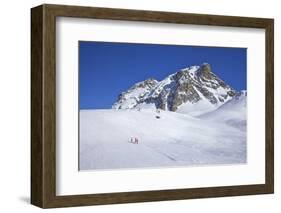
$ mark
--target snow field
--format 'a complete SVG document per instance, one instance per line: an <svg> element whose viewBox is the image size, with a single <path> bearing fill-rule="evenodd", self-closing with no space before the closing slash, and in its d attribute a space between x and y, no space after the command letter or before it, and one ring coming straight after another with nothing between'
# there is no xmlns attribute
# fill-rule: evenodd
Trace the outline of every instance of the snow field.
<svg viewBox="0 0 281 213"><path fill-rule="evenodd" d="M170 167L179 166L189 166L219 164L229 164L246 163L246 132L242 129L223 122L207 118L196 118L189 115L168 111L160 111L160 119L156 119L157 111L149 109L133 110L116 110L112 109L104 110L80 110L80 170L140 168L145 168L150 167L154 168L166 166ZM138 137L139 144L130 143L130 137Z"/></svg>

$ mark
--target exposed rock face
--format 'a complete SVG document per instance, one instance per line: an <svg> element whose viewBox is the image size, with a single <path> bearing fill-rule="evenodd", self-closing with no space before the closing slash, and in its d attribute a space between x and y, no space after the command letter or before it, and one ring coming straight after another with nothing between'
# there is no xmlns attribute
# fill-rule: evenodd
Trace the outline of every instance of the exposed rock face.
<svg viewBox="0 0 281 213"><path fill-rule="evenodd" d="M145 96L157 85L158 81L152 78L150 78L146 80L141 82L136 83L136 84L126 91L119 94L117 102L112 106L112 108L119 109L128 109L136 107L139 103L147 102L146 101L147 97Z"/></svg>
<svg viewBox="0 0 281 213"><path fill-rule="evenodd" d="M145 104L151 104L159 109L173 111L177 111L178 108L187 103L191 104L195 104L203 101L218 107L235 96L238 93L212 72L210 64L205 63L200 66L192 66L181 70L167 77L159 82L154 79L148 79L142 82L136 84L128 90L120 94L117 101L112 107L116 109L129 109L142 106Z"/></svg>

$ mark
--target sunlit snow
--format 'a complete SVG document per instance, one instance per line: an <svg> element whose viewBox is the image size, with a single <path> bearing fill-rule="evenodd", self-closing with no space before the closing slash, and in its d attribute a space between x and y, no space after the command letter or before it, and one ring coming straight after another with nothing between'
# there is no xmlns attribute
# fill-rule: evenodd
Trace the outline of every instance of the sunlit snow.
<svg viewBox="0 0 281 213"><path fill-rule="evenodd" d="M229 121L220 118L216 119L210 116L198 118L185 114L161 110L159 114L152 108L138 110L134 109L124 110L80 110L80 170L108 169L129 168L154 168L166 166L170 167L181 166L207 165L230 164L235 164L246 163L246 133L245 129L227 122ZM232 122L240 123L246 120L238 112L239 116L233 115ZM138 144L131 143L131 138L138 138L139 142ZM155 117L160 115L160 119ZM216 113L220 113L219 109Z"/></svg>

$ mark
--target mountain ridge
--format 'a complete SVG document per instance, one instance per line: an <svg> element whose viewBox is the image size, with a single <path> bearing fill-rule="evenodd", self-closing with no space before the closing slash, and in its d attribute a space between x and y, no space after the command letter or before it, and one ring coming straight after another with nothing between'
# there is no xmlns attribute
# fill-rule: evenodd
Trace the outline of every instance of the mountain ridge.
<svg viewBox="0 0 281 213"><path fill-rule="evenodd" d="M207 63L203 63L201 66L196 65L190 66L180 70L168 76L159 82L156 79L150 78L135 84L127 90L123 92L118 96L117 101L113 104L112 108L117 110L121 109L148 108L154 108L164 110L177 112L194 115L196 116L216 109L236 96L240 92L235 90L212 72L211 65Z"/></svg>

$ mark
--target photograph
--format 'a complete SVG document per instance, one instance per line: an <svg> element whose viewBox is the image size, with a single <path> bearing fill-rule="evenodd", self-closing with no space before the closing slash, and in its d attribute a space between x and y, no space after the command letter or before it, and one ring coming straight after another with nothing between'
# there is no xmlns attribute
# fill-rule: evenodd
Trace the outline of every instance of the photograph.
<svg viewBox="0 0 281 213"><path fill-rule="evenodd" d="M121 6L108 7L89 5L69 5L43 4L30 8L31 16L29 24L30 36L30 86L30 164L30 203L41 208L50 208L133 203L225 197L220 199L229 199L233 196L268 194L274 194L274 118L274 31L276 23L272 14L264 14L262 18L257 14L251 14L254 10L241 11L241 6L238 13L220 13L213 4L208 5L209 10L201 13L190 13L190 11L157 8L160 4L153 8Z"/></svg>
<svg viewBox="0 0 281 213"><path fill-rule="evenodd" d="M247 48L199 46L167 44L130 43L91 41L79 41L78 45L79 53L79 114L79 171L86 171L126 169L140 169L228 165L247 164Z"/></svg>

